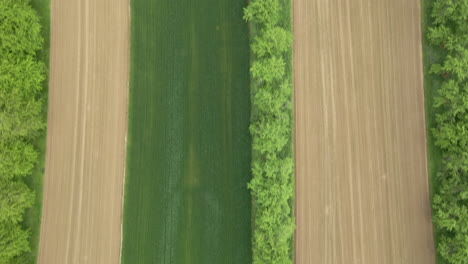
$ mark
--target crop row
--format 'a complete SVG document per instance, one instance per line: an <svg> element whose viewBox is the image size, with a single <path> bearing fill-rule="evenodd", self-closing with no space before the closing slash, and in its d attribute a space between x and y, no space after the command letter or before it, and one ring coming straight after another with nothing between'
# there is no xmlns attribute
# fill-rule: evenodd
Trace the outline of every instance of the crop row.
<svg viewBox="0 0 468 264"><path fill-rule="evenodd" d="M435 117L435 126L432 130L435 145L440 148L442 155L442 163L434 180L433 209L433 221L438 239L437 244L437 251L445 263L456 264L466 264L468 257L468 111L468 2L464 0L434 0L431 16L432 23L428 29L427 36L430 45L437 48L443 55L441 60L431 65L430 73L440 77L441 84L433 101L433 106L437 113Z"/></svg>
<svg viewBox="0 0 468 264"><path fill-rule="evenodd" d="M23 228L22 223L25 210L33 205L35 197L34 193L25 183L26 177L30 177L32 171L38 160L38 153L33 144L44 128L42 88L45 77L45 65L37 59L36 53L42 49L43 42L39 18L27 1L9 0L1 0L0 5L0 263L25 263L23 253L30 251L30 231Z"/></svg>
<svg viewBox="0 0 468 264"><path fill-rule="evenodd" d="M292 37L290 21L290 4L283 0L253 0L245 10L244 17L250 23L252 38L251 42L252 58L251 66L252 82L251 88L252 98L252 110L250 131L252 136L252 179L249 185L253 199L253 264L280 264L292 263L292 242L294 229L293 204L294 195L292 137L292 86L290 58Z"/></svg>

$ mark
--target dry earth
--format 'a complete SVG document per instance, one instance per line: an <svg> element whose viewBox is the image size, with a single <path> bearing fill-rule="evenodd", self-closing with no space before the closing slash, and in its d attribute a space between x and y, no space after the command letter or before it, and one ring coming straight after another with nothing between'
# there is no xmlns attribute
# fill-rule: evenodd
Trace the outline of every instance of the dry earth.
<svg viewBox="0 0 468 264"><path fill-rule="evenodd" d="M295 69L296 135L296 208L297 224L295 252L296 264L434 264L434 255L426 162L424 104L422 74L420 15L420 0L294 0Z"/></svg>
<svg viewBox="0 0 468 264"><path fill-rule="evenodd" d="M127 121L127 104L129 41L129 19L128 0L52 0L51 13L52 21L51 30L51 59L48 131L44 199L39 255L38 264L94 264L119 263L121 238L122 203L125 151L125 140Z"/></svg>

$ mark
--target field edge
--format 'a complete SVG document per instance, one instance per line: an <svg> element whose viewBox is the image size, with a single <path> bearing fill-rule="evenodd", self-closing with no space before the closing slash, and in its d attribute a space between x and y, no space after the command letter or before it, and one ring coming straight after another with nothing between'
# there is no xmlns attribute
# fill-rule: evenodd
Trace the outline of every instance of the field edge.
<svg viewBox="0 0 468 264"><path fill-rule="evenodd" d="M444 54L441 51L429 44L427 37L427 31L432 22L431 15L432 5L435 0L421 0L421 22L423 62L423 78L425 106L426 130L427 165L430 191L430 201L432 206L433 195L435 194L437 189L436 180L436 174L442 167L442 152L435 144L434 136L431 130L435 125L436 121L435 120L437 112L433 105L436 93L442 82L442 78L441 78L429 73L430 67L436 61L440 61ZM437 251L437 245L439 238L433 223L434 248L436 253L436 264L446 264Z"/></svg>
<svg viewBox="0 0 468 264"><path fill-rule="evenodd" d="M37 259L39 247L41 225L42 209L43 185L45 165L46 148L47 126L39 137L34 143L35 148L39 151L38 162L34 168L31 176L24 179L26 183L36 194L34 205L26 211L24 220L23 227L30 230L31 234L30 240L31 252L27 253L23 255L27 262L27 264L33 264L37 263ZM43 83L43 92L42 97L44 101L43 108L43 118L47 125L48 99L49 73L50 35L50 0L31 0L30 4L37 13L38 13L42 27L42 36L44 40L43 48L38 52L37 56L46 66L46 77Z"/></svg>

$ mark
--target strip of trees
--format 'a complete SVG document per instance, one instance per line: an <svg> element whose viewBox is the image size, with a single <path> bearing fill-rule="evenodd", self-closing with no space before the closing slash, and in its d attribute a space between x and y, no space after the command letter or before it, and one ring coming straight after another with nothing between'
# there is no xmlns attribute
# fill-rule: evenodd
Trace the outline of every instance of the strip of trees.
<svg viewBox="0 0 468 264"><path fill-rule="evenodd" d="M250 130L253 144L252 179L248 186L253 197L253 264L283 264L292 263L292 243L294 228L293 204L294 194L294 167L292 145L292 85L291 68L292 38L290 18L291 9L289 0L253 0L245 10L244 17L250 24L252 38L251 42L252 58L251 72L252 76L251 94L252 110Z"/></svg>
<svg viewBox="0 0 468 264"><path fill-rule="evenodd" d="M431 17L432 23L428 30L427 37L431 45L438 47L444 55L443 60L431 66L430 73L440 76L442 83L435 98L433 107L437 110L436 119L436 125L432 130L435 143L442 151L443 163L437 174L435 181L435 192L433 196L433 221L438 239L437 244L437 251L446 263L455 264L468 264L468 80L468 0L434 0Z"/></svg>
<svg viewBox="0 0 468 264"><path fill-rule="evenodd" d="M0 0L0 7L0 264L13 263L23 263L21 257L23 253L30 251L30 230L24 230L21 224L26 210L32 206L36 195L25 183L26 177L31 177L32 170L38 161L38 153L33 144L45 127L43 108L44 102L42 95L43 83L45 79L45 65L37 58L36 53L42 48L43 40L38 16L26 0Z"/></svg>

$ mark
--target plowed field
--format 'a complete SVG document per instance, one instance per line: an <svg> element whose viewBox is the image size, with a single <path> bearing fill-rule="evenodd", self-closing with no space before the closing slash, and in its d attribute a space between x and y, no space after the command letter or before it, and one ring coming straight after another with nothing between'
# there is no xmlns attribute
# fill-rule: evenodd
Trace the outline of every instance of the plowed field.
<svg viewBox="0 0 468 264"><path fill-rule="evenodd" d="M98 1L86 0L52 0L51 13L51 50L48 130L43 213L38 264L119 264L121 239L122 203L125 151L125 139L127 120L127 108L129 23L128 0L102 0Z"/></svg>
<svg viewBox="0 0 468 264"><path fill-rule="evenodd" d="M295 259L297 264L427 264L434 263L434 257L427 173L421 47L420 16L420 0L328 0L294 0L294 47L296 138L296 210L297 222Z"/></svg>

